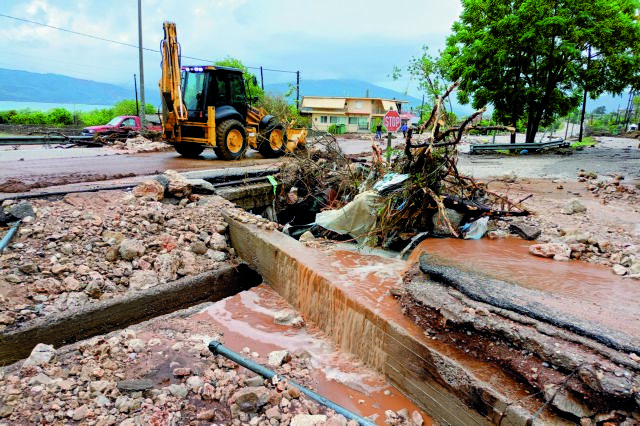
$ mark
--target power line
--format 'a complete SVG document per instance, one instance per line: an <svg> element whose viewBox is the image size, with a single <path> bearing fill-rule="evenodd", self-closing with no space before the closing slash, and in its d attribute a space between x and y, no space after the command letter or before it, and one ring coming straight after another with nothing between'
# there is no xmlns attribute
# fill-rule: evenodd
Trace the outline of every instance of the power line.
<svg viewBox="0 0 640 426"><path fill-rule="evenodd" d="M67 29L39 22L17 17L0 13L0 17L4 17L10 19L40 26L61 31L72 34L115 44L138 49L138 45L118 41L90 34ZM211 59L206 59L182 55L183 58L206 62L214 63L215 61ZM286 73L296 74L296 71L272 69L263 68L263 70L268 71ZM155 53L160 53L160 50L142 47L143 50ZM246 66L246 68L259 70L261 67L256 67Z"/></svg>

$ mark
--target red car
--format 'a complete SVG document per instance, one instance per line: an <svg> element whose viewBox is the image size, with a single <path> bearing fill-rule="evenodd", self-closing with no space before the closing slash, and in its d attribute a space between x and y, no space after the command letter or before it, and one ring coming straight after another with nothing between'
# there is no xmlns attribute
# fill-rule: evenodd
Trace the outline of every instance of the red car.
<svg viewBox="0 0 640 426"><path fill-rule="evenodd" d="M118 116L115 117L105 125L93 126L87 127L82 130L82 135L86 136L105 135L117 134L125 136L131 132L139 132L141 129L140 118L136 116ZM154 131L162 131L162 127L156 124L148 123L145 130Z"/></svg>

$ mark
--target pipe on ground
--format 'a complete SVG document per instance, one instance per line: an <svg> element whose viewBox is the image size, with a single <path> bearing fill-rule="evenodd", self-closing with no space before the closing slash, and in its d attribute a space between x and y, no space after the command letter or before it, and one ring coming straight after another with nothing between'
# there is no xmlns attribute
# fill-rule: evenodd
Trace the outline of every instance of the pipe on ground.
<svg viewBox="0 0 640 426"><path fill-rule="evenodd" d="M11 227L5 235L0 242L0 252L1 252L5 249L16 232L22 220L18 220L15 224L11 226Z"/></svg>
<svg viewBox="0 0 640 426"><path fill-rule="evenodd" d="M342 415L349 420L356 420L360 425L369 426L375 426L375 423L350 411L322 396L294 382L276 374L275 372L259 364L245 358L226 347L220 341L211 341L208 346L209 350L214 354L221 355L269 380L276 376L280 380L285 380L310 398Z"/></svg>

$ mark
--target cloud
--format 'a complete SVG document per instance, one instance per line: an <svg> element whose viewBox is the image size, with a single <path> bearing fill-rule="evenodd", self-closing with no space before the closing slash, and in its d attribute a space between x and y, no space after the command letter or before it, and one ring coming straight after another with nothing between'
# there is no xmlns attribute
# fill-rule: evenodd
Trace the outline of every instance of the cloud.
<svg viewBox="0 0 640 426"><path fill-rule="evenodd" d="M423 44L441 47L453 21L461 10L459 1L434 3L421 0L407 0L399 7L390 1L347 2L343 0L269 0L193 0L187 3L168 0L143 0L143 43L146 48L157 49L162 36L162 22L167 19L176 22L183 55L213 60L229 55L241 59L246 65L289 70L301 70L304 78L354 78L378 83L386 81L393 65L405 65L411 56L418 54ZM130 82L133 73L139 73L137 49L0 17L0 33L5 45L0 52L0 66L37 72L48 72L113 83ZM54 26L134 45L138 44L137 6L135 1L125 0L98 2L87 0L31 0L20 2L0 0L0 12ZM160 53L145 52L145 81L149 90L154 90L160 71ZM264 76L275 82L291 79L292 75L268 73Z"/></svg>

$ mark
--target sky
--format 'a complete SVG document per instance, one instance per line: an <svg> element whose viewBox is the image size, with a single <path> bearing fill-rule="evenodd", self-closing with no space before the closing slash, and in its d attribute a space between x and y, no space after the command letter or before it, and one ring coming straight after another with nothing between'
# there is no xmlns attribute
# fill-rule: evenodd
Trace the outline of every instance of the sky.
<svg viewBox="0 0 640 426"><path fill-rule="evenodd" d="M387 0L187 0L142 0L143 47L157 50L163 36L162 23L166 20L175 21L183 55L214 61L229 56L237 58L248 66L301 72L301 80L340 78L358 79L416 95L415 84L406 76L395 82L389 77L394 65L406 66L412 56L419 55L424 44L434 53L443 47L452 24L461 12L460 1L407 0L397 3ZM138 49L78 35L0 16L0 68L17 69L42 73L52 73L132 87L133 74L139 74ZM137 0L0 0L0 14L37 22L127 44L138 46ZM156 87L160 74L160 53L144 51L145 92ZM296 74L265 72L265 83L294 82ZM183 65L203 63L183 58Z"/></svg>

